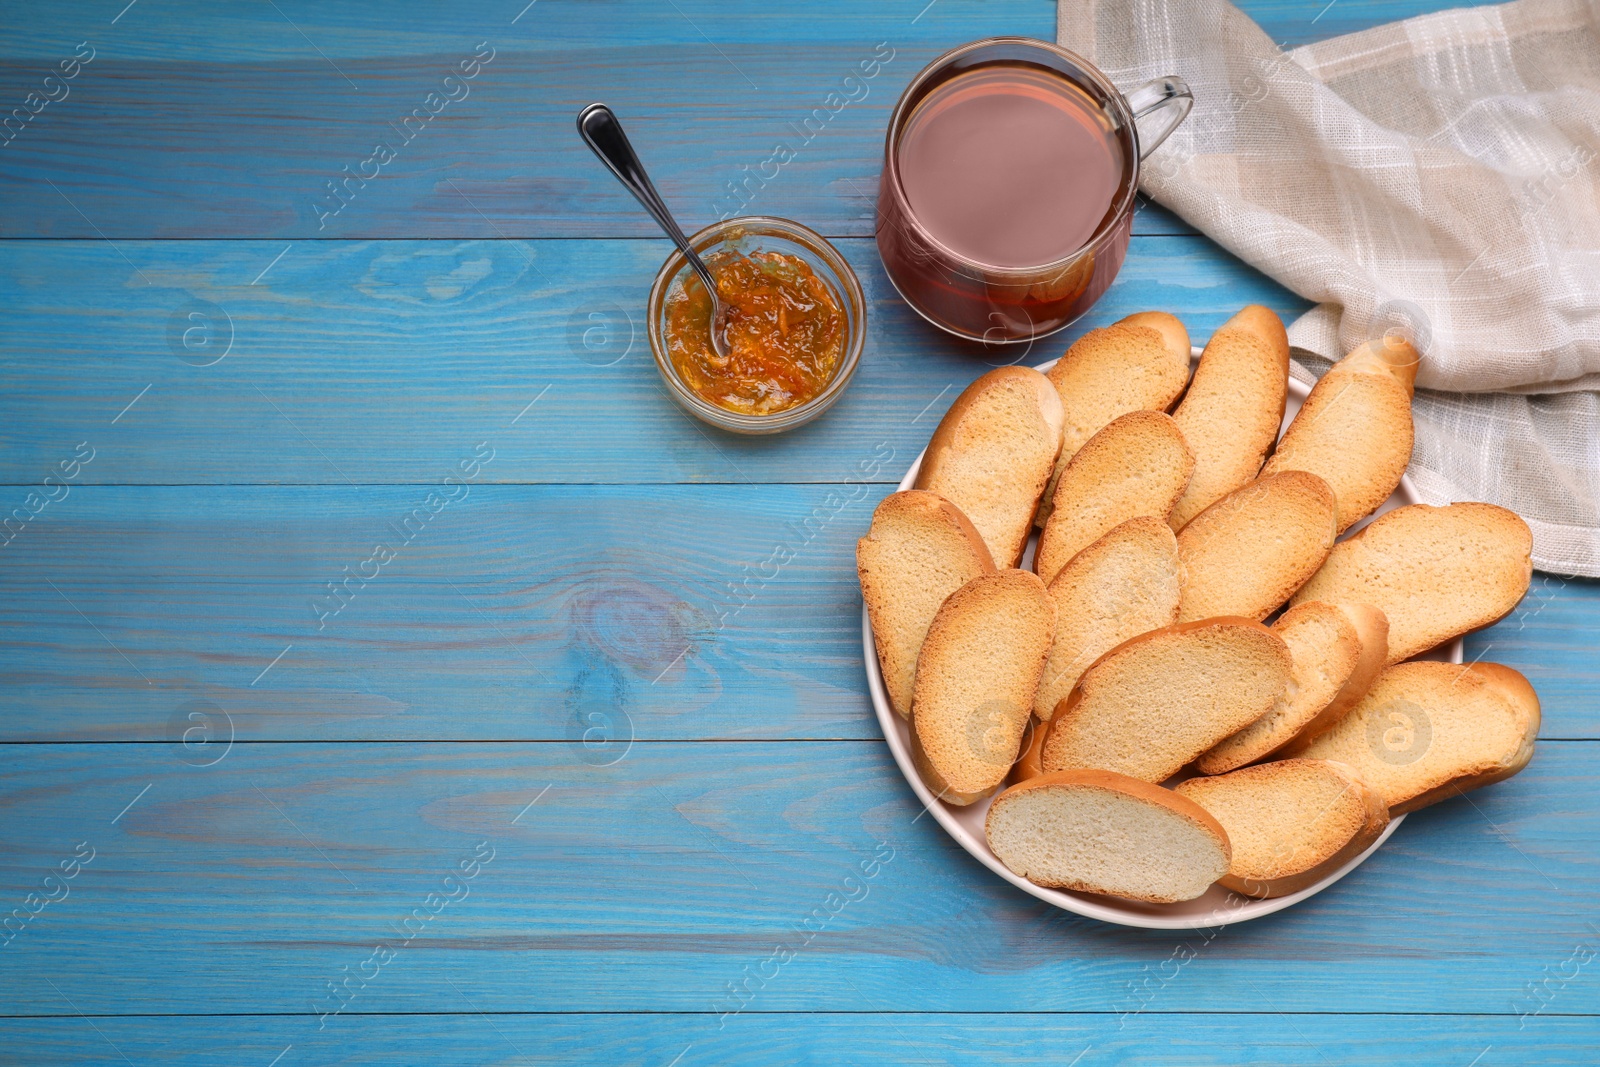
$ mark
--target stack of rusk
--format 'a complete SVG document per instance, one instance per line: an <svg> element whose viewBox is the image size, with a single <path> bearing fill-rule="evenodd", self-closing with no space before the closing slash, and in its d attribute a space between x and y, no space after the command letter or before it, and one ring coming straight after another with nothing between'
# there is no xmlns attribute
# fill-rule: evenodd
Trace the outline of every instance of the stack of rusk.
<svg viewBox="0 0 1600 1067"><path fill-rule="evenodd" d="M1339 541L1389 499L1408 465L1413 441L1411 397L1419 356L1410 344L1387 338L1352 351L1319 381L1280 440L1290 362L1284 326L1269 309L1244 308L1212 336L1191 378L1187 330L1170 314L1140 313L1080 338L1047 373L1011 366L982 375L955 401L931 439L914 488L885 498L857 549L858 570L886 689L895 711L909 720L913 757L926 786L947 804L968 805L994 794L985 825L991 850L1014 872L1038 884L1159 903L1195 899L1215 883L1252 897L1280 896L1311 885L1369 847L1392 817L1513 775L1529 763L1540 720L1538 698L1522 674L1495 663L1450 664L1416 657L1509 614L1530 584L1531 531L1515 513L1483 503L1396 507ZM1041 527L1031 570L1021 569L1034 526Z"/></svg>

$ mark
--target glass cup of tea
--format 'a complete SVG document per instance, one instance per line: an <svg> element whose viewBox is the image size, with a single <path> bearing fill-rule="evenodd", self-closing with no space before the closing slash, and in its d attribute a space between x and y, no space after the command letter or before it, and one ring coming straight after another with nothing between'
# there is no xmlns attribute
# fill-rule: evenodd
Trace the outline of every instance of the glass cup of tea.
<svg viewBox="0 0 1600 1067"><path fill-rule="evenodd" d="M1065 49L1033 38L1004 37L977 41L952 50L927 65L903 92L890 119L878 200L876 235L882 263L902 297L929 322L957 336L990 344L1030 341L1065 327L1087 311L1112 283L1125 257L1131 231L1140 164L1187 116L1194 100L1185 82L1175 77L1158 78L1124 95L1093 64Z"/></svg>

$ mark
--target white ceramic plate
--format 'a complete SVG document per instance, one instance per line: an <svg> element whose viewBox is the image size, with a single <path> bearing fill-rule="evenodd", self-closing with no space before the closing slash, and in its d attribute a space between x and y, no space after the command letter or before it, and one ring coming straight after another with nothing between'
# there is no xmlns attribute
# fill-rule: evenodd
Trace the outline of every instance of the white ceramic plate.
<svg viewBox="0 0 1600 1067"><path fill-rule="evenodd" d="M989 799L965 807L946 804L935 797L916 773L909 751L909 724L893 712L881 677L869 619L863 606L863 646L869 686L877 717L896 762L915 793L951 837L997 875L1035 897L1079 915L1128 926L1156 929L1184 929L1213 927L1245 921L1280 911L1324 890L1357 867L1389 838L1405 817L1394 818L1374 845L1339 869L1298 893L1262 900L1247 899L1216 886L1195 900L1171 905L1148 904L1092 894L1041 887L1012 873L989 849L984 830ZM1420 501L1408 478L1403 478L1398 490L1380 507L1377 514ZM1310 389L1291 378L1283 428L1288 426ZM1462 643L1459 638L1427 655L1457 663L1463 662ZM920 454L898 486L902 490L911 488L923 460ZM1024 556L1023 567L1030 567L1036 536ZM1037 366L1042 372L1054 364L1053 360ZM1199 357L1201 348L1192 349L1192 360ZM1362 528L1360 523L1347 536Z"/></svg>

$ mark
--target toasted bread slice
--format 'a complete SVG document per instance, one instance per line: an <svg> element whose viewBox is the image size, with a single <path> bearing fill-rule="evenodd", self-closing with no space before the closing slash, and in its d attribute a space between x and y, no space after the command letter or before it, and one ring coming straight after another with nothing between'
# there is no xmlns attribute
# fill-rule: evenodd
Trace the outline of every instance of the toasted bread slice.
<svg viewBox="0 0 1600 1067"><path fill-rule="evenodd" d="M1172 418L1164 413L1140 410L1121 415L1089 439L1067 465L1056 486L1051 512L1040 536L1034 570L1048 584L1068 561L1119 523L1138 516L1155 516L1164 521L1185 489L1195 460Z"/></svg>
<svg viewBox="0 0 1600 1067"><path fill-rule="evenodd" d="M1121 415L1134 410L1166 411L1182 392L1189 377L1190 343L1187 331L1177 318L1164 312L1145 312L1131 315L1110 326L1091 331L1075 342L1046 374L1058 392L1064 411L1063 443L1056 471L1057 478L1071 458L1093 435ZM1047 493L1040 514L1041 524L1050 511L1054 493Z"/></svg>
<svg viewBox="0 0 1600 1067"><path fill-rule="evenodd" d="M1213 504L1179 531L1177 540L1182 569L1181 622L1232 614L1259 620L1280 606L1322 566L1334 545L1335 497L1325 482L1315 475L1299 471L1288 471L1253 481Z"/></svg>
<svg viewBox="0 0 1600 1067"><path fill-rule="evenodd" d="M1468 665L1419 660L1386 668L1361 703L1330 729L1304 746L1293 746L1292 755L1342 761L1383 795L1392 815L1409 812L1466 791L1511 777L1530 762L1540 723L1540 705L1533 688L1520 673L1501 665L1482 662Z"/></svg>
<svg viewBox="0 0 1600 1067"><path fill-rule="evenodd" d="M1286 404L1290 346L1280 318L1264 307L1250 306L1241 310L1216 331L1206 346L1188 391L1173 415L1197 460L1188 488L1172 512L1171 523L1178 530L1212 504L1255 478L1278 435Z"/></svg>
<svg viewBox="0 0 1600 1067"><path fill-rule="evenodd" d="M1120 524L1072 558L1047 587L1057 607L1057 626L1054 640L1034 704L1034 712L1042 721L1051 719L1059 702L1068 696L1083 672L1105 653L1138 635L1176 623L1180 588L1177 541L1164 519L1143 515Z"/></svg>
<svg viewBox="0 0 1600 1067"><path fill-rule="evenodd" d="M1465 633L1492 624L1510 613L1525 593L1531 579L1531 533L1521 518L1507 509L1485 503L1458 503L1443 507L1412 505L1385 513L1348 540L1336 545L1319 571L1292 598L1295 605L1310 600L1372 604L1384 613L1389 623L1387 663L1399 662Z"/></svg>
<svg viewBox="0 0 1600 1067"><path fill-rule="evenodd" d="M884 684L894 710L904 718L910 715L916 658L934 616L946 597L974 578L995 570L982 538L963 513L949 501L931 492L911 490L888 495L876 508L868 535L857 542L856 558L863 599L867 607Z"/></svg>
<svg viewBox="0 0 1600 1067"><path fill-rule="evenodd" d="M1017 758L1042 668L1053 638L1055 608L1042 582L1031 572L1009 569L973 579L947 598L935 616L917 660L912 711L912 755L924 781L936 795L952 804L969 804L983 797L1003 782Z"/></svg>
<svg viewBox="0 0 1600 1067"><path fill-rule="evenodd" d="M1008 783L1015 784L1043 774L1042 759L1043 744L1048 732L1046 723L1033 718L1025 729L1021 753L1008 778Z"/></svg>
<svg viewBox="0 0 1600 1067"><path fill-rule="evenodd" d="M1310 738L1333 724L1363 697L1384 666L1387 652L1387 621L1379 610L1365 604L1336 605L1311 600L1285 612L1271 627L1287 644L1293 662L1285 698L1259 720L1219 744L1196 761L1196 768L1206 775L1222 774L1266 757L1302 737Z"/></svg>
<svg viewBox="0 0 1600 1067"><path fill-rule="evenodd" d="M1263 476L1287 470L1302 470L1321 476L1333 490L1338 504L1337 528L1341 533L1376 510L1396 489L1410 461L1414 436L1410 382L1420 358L1409 344L1400 341L1388 346L1367 344L1333 366L1314 387L1263 468Z"/></svg>
<svg viewBox="0 0 1600 1067"><path fill-rule="evenodd" d="M1227 834L1219 822L1196 803L1172 791L1125 776L1095 769L1044 774L1009 788L993 801L986 818L986 835L991 849L1011 871L1039 885L1109 895L1155 903L1171 903L1197 898L1228 871L1231 855Z"/></svg>
<svg viewBox="0 0 1600 1067"><path fill-rule="evenodd" d="M1369 341L1348 354L1338 365L1347 369L1367 373L1385 373L1394 377L1406 389L1408 397L1412 395L1422 356L1409 341L1399 337L1386 336L1375 341Z"/></svg>
<svg viewBox="0 0 1600 1067"><path fill-rule="evenodd" d="M1291 668L1291 656L1283 639L1255 621L1241 618L1220 618L1176 625L1136 637L1105 654L1085 672L1073 692L1058 708L1043 747L1042 765L1046 771L1086 768L1109 770L1154 783L1164 782L1187 763L1267 713L1284 694Z"/></svg>
<svg viewBox="0 0 1600 1067"><path fill-rule="evenodd" d="M1062 413L1059 397L1050 382L1037 371L1023 367L1001 367L976 379L951 406L930 440L914 487L939 493L963 511L981 534L997 567L1014 567L1021 561L1039 500L1055 467L1061 439Z"/></svg>
<svg viewBox="0 0 1600 1067"><path fill-rule="evenodd" d="M1047 373L1061 400L1064 409L1063 460L1069 459L1092 436L1120 415L1136 410L1166 411L1182 392L1189 377L1190 344L1187 331L1176 317L1159 311L1131 315L1110 326L1092 331L1077 340Z"/></svg>
<svg viewBox="0 0 1600 1067"><path fill-rule="evenodd" d="M1390 821L1384 796L1363 782L1349 766L1328 760L1290 759L1241 769L1219 777L1193 778L1177 786L1176 792L1200 805L1224 827L1232 846L1229 872L1220 879L1222 886L1252 897L1278 897L1299 891L1338 869L1374 843Z"/></svg>

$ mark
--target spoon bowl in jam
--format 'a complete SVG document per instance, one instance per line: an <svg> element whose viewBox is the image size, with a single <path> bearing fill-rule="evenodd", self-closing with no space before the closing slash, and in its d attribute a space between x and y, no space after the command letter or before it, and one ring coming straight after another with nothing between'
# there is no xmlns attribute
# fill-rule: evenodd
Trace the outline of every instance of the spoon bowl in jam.
<svg viewBox="0 0 1600 1067"><path fill-rule="evenodd" d="M657 275L649 299L648 332L654 358L670 393L687 411L706 422L740 434L767 434L794 428L820 416L841 396L859 362L865 334L865 304L860 284L851 268L826 240L802 225L771 217L745 217L718 222L694 235L689 243L705 262L717 288L715 301L681 252L673 252ZM712 342L713 307L721 306L725 325L726 352Z"/></svg>

